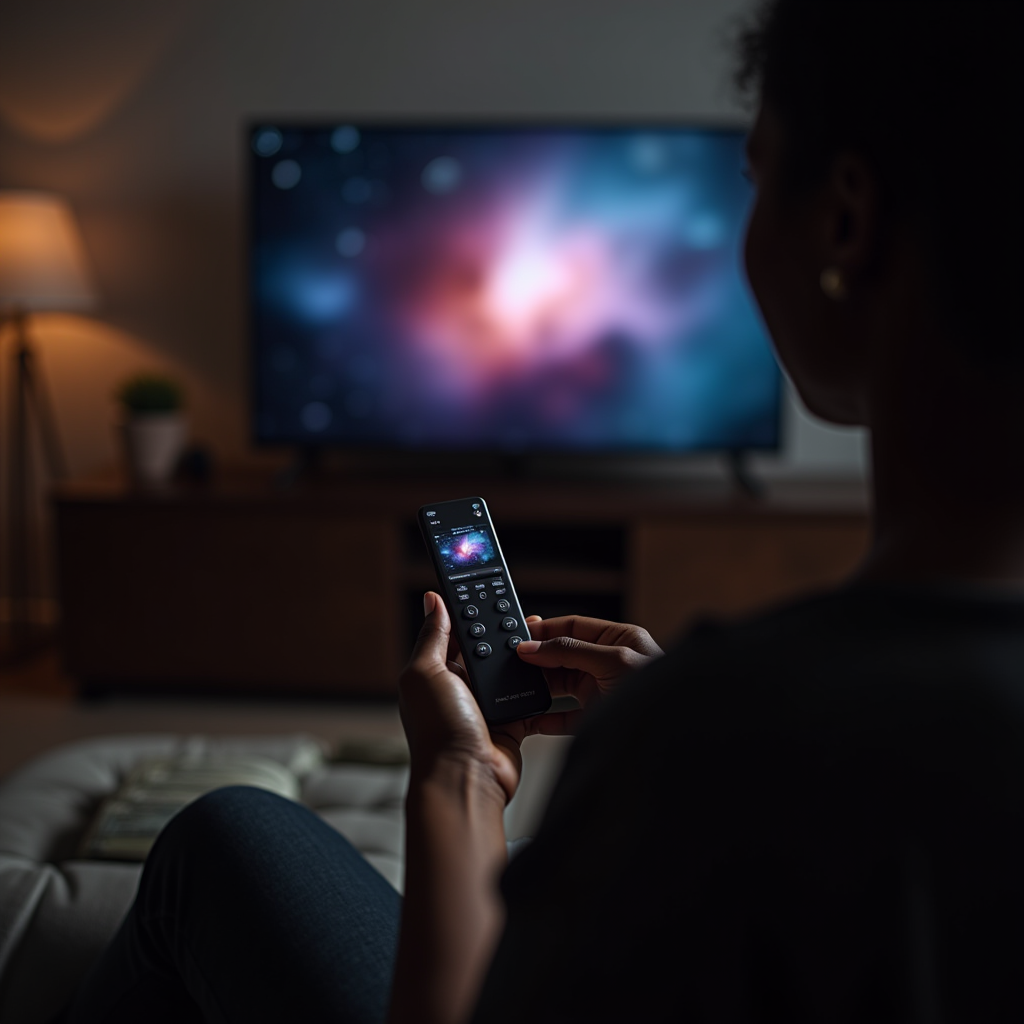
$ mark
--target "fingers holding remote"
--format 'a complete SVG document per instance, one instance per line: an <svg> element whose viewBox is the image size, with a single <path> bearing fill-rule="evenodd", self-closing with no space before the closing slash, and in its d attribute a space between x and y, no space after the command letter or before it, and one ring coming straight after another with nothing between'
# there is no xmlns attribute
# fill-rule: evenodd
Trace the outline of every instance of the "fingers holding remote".
<svg viewBox="0 0 1024 1024"><path fill-rule="evenodd" d="M646 630L636 626L580 616L567 616L529 623L533 639L519 645L518 652L521 659L544 669L553 696L565 694L575 697L584 708L592 700L609 692L621 678L638 669L663 653ZM569 716L579 712L567 712Z"/></svg>
<svg viewBox="0 0 1024 1024"><path fill-rule="evenodd" d="M543 641L561 637L565 637L604 647L624 646L648 658L661 656L663 652L646 630L639 626L579 615L568 615L539 620L536 628L531 627L533 639Z"/></svg>

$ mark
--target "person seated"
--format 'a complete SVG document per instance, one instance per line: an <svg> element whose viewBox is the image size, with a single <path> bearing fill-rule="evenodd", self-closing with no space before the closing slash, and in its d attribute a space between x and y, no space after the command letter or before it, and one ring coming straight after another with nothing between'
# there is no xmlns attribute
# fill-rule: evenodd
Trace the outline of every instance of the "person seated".
<svg viewBox="0 0 1024 1024"><path fill-rule="evenodd" d="M582 711L542 716L488 732L451 651L449 617L436 593L424 596L424 624L399 688L411 753L404 898L310 811L255 790L219 790L179 814L156 842L132 910L71 1011L70 1020L388 1021L399 1024L517 1021L1024 1021L1024 337L1021 313L1021 4L772 1L742 35L740 80L760 102L747 150L756 194L744 250L749 281L784 366L808 409L831 423L866 425L872 442L873 536L865 561L843 585L737 621L697 625L664 655L642 628L571 616L534 622L518 656L545 669L553 692L577 696ZM501 813L518 785L524 736L579 730L535 840L508 864Z"/></svg>

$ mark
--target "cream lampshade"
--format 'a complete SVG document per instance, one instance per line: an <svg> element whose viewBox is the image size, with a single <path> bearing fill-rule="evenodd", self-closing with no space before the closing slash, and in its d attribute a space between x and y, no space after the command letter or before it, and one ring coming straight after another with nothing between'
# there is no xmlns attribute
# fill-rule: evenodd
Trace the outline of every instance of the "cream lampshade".
<svg viewBox="0 0 1024 1024"><path fill-rule="evenodd" d="M95 305L96 297L89 275L80 236L69 206L62 198L49 193L23 190L2 190L0 194L0 307L8 311L67 311L87 309Z"/></svg>
<svg viewBox="0 0 1024 1024"><path fill-rule="evenodd" d="M35 624L31 612L32 599L38 596L36 528L32 511L33 491L31 421L34 417L52 480L66 476L65 463L49 398L29 341L28 314L40 311L73 311L91 308L96 300L78 230L67 202L54 194L24 190L0 190L0 323L5 319L13 320L15 337L14 372L9 393L13 411L7 447L7 465L9 473L7 547L3 561L7 564L8 628L14 657L30 649Z"/></svg>

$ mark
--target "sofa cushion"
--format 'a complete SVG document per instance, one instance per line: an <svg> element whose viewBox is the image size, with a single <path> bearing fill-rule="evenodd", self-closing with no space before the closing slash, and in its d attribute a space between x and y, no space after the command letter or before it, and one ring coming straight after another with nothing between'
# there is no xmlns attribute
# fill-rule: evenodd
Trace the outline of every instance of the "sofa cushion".
<svg viewBox="0 0 1024 1024"><path fill-rule="evenodd" d="M0 1019L11 1024L45 1024L60 1012L119 925L133 900L142 865L107 862L70 861L59 865L37 864L0 855L0 930L4 944L0 957Z"/></svg>

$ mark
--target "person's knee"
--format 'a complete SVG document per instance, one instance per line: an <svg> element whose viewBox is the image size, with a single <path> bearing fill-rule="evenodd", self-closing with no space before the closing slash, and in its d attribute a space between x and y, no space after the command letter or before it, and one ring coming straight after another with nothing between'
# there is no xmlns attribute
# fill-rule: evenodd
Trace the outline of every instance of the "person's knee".
<svg viewBox="0 0 1024 1024"><path fill-rule="evenodd" d="M185 807L176 817L186 817L213 825L224 823L233 824L254 815L262 815L282 806L291 807L293 802L265 789L244 785L230 785L208 792Z"/></svg>
<svg viewBox="0 0 1024 1024"><path fill-rule="evenodd" d="M240 834L249 833L254 826L274 816L282 806L292 807L292 802L269 791L249 786L233 785L214 790L200 797L179 811L165 826L158 837L150 856L173 856L176 860L189 850L201 850L207 857L213 852L229 849Z"/></svg>

